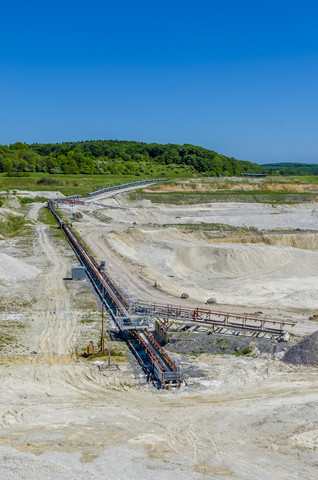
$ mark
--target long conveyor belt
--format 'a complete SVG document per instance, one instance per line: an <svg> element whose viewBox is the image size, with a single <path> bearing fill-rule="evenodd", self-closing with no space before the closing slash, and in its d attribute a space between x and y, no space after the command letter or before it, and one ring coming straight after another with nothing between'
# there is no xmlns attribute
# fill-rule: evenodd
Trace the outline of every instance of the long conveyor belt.
<svg viewBox="0 0 318 480"><path fill-rule="evenodd" d="M129 309L128 304L118 288L105 272L101 272L96 261L75 234L69 224L65 222L55 209L54 203L51 199L48 203L48 207L53 216L65 233L69 242L83 266L85 266L87 274L97 292L101 298L113 320L115 321L119 330L123 331L123 323L118 321L118 314L121 319L125 318L129 321ZM149 332L146 328L140 332L136 330L131 330L131 332L125 332L125 337L129 346L144 370L147 372L148 376L152 374L155 379L163 386L174 384L174 385L179 386L182 379L182 371L169 356ZM142 356L134 344L134 341L144 351ZM144 356L148 357L148 361L143 360Z"/></svg>
<svg viewBox="0 0 318 480"><path fill-rule="evenodd" d="M140 329L143 324L142 317L170 319L177 323L187 323L215 327L223 327L242 331L247 330L258 333L264 333L270 335L284 335L286 326L292 327L296 324L291 322L257 317L253 316L219 312L199 307L186 307L178 305L166 305L154 303L148 303L141 301L129 305L120 290L106 273L100 269L96 261L72 230L71 225L64 221L55 208L55 203L51 199L48 203L48 207L54 217L67 236L68 240L80 261L85 266L86 272L94 287L104 303L110 315L117 325L118 329L122 331L127 343L148 377L151 373L163 386L170 382L179 385L182 380L182 374L181 370L150 333L146 328ZM87 197L91 197L146 183L161 181L159 178L155 180L135 182L114 187L109 187L90 193ZM74 203L81 204L83 197L75 196L63 199L64 203Z"/></svg>

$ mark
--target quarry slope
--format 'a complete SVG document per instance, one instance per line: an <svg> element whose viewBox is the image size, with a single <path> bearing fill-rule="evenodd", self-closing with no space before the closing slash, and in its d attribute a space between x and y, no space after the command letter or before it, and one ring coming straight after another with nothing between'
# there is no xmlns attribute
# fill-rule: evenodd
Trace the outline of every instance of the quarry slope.
<svg viewBox="0 0 318 480"><path fill-rule="evenodd" d="M2 333L9 329L17 337L0 356L0 376L2 387L0 394L0 476L7 479L100 480L147 480L154 476L160 480L216 479L239 480L300 479L316 479L318 438L317 422L318 380L316 367L286 364L267 355L258 358L230 355L175 356L187 373L187 384L179 391L155 391L137 378L133 365L125 361L112 370L101 370L91 362L86 362L76 354L92 339L97 342L100 331L100 316L94 295L86 283L70 282L71 267L78 262L56 227L51 228L38 217L39 209L32 204L26 213L35 223L30 237L1 240L2 256L32 274L28 280L17 274L10 289L5 278L0 284ZM271 215L271 207L262 205L241 207L236 205L222 206L222 222L227 225L252 226L256 217L260 227L276 232L236 231L191 231L166 224L180 222L185 218L198 223L204 218L212 224L221 207L183 207L131 204L123 197L104 200L105 206L82 206L83 220L73 224L99 260L105 259L110 274L129 295L180 303L179 293L187 289L191 297L184 304L196 303L195 293L205 302L207 294L227 295L227 288L239 289L245 301L237 306L228 293L230 304L215 304L218 309L253 312L257 310L298 320L296 333L303 336L316 330L315 308L291 306L290 290L296 295L297 284L303 285L303 294L309 295L317 282L315 274L317 247L314 221L309 232L299 232L303 221L308 224L316 205L294 207L290 214ZM271 299L281 307L272 306L263 291L271 286ZM283 220L293 216L292 231ZM282 231L277 231L275 221L280 218ZM63 212L71 218L71 209L64 207ZM254 299L260 302L258 306L249 303ZM247 282L252 293L246 294ZM152 286L156 279L160 286ZM262 291L263 298L256 297Z"/></svg>

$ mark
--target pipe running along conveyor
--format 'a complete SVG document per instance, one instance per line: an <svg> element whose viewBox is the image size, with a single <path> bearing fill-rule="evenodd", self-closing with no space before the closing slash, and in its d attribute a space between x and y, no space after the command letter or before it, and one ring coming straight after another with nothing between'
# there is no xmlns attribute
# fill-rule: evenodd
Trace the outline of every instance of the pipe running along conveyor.
<svg viewBox="0 0 318 480"><path fill-rule="evenodd" d="M79 260L85 268L87 274L93 285L106 307L110 315L115 322L119 330L125 334L125 338L128 345L142 367L149 377L152 373L162 386L173 384L179 386L182 381L182 371L169 356L146 328L140 331L134 328L129 332L123 332L123 323L117 320L125 318L129 323L129 306L121 293L114 283L105 272L99 270L99 266L94 258L88 251L72 230L71 225L64 221L55 208L54 203L51 199L48 203L48 208L59 225L63 230L66 235L69 242L76 254ZM143 356L133 344L137 342L139 347L150 361L147 362L143 360Z"/></svg>

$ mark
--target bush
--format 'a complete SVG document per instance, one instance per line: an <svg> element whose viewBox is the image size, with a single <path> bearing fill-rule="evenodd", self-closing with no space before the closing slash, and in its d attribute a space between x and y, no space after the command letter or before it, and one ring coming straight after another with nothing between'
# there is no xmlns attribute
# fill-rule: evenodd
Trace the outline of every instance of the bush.
<svg viewBox="0 0 318 480"><path fill-rule="evenodd" d="M37 182L37 184L48 185L59 185L60 183L57 179L48 177L41 177Z"/></svg>
<svg viewBox="0 0 318 480"><path fill-rule="evenodd" d="M42 202L47 202L48 199L46 197L38 196L34 198L26 197L19 197L19 202L20 200L21 205L29 204L30 203L39 202L44 203Z"/></svg>
<svg viewBox="0 0 318 480"><path fill-rule="evenodd" d="M27 172L8 172L6 175L6 177L29 177L31 174Z"/></svg>
<svg viewBox="0 0 318 480"><path fill-rule="evenodd" d="M249 348L245 348L242 350L242 354L244 355L248 355L251 351L251 349Z"/></svg>

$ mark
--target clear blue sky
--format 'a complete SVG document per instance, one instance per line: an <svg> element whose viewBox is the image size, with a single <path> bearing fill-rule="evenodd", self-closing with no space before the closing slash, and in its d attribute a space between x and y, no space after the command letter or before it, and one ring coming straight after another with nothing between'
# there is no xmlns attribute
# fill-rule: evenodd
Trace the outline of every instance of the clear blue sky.
<svg viewBox="0 0 318 480"><path fill-rule="evenodd" d="M283 161L318 162L318 3L313 1L222 1L188 0L108 1L18 1L13 0L1 4L0 55L0 83L1 101L0 124L0 145L21 141L29 143L70 141L90 139L122 139L166 143L192 143L241 159L263 163Z"/></svg>

